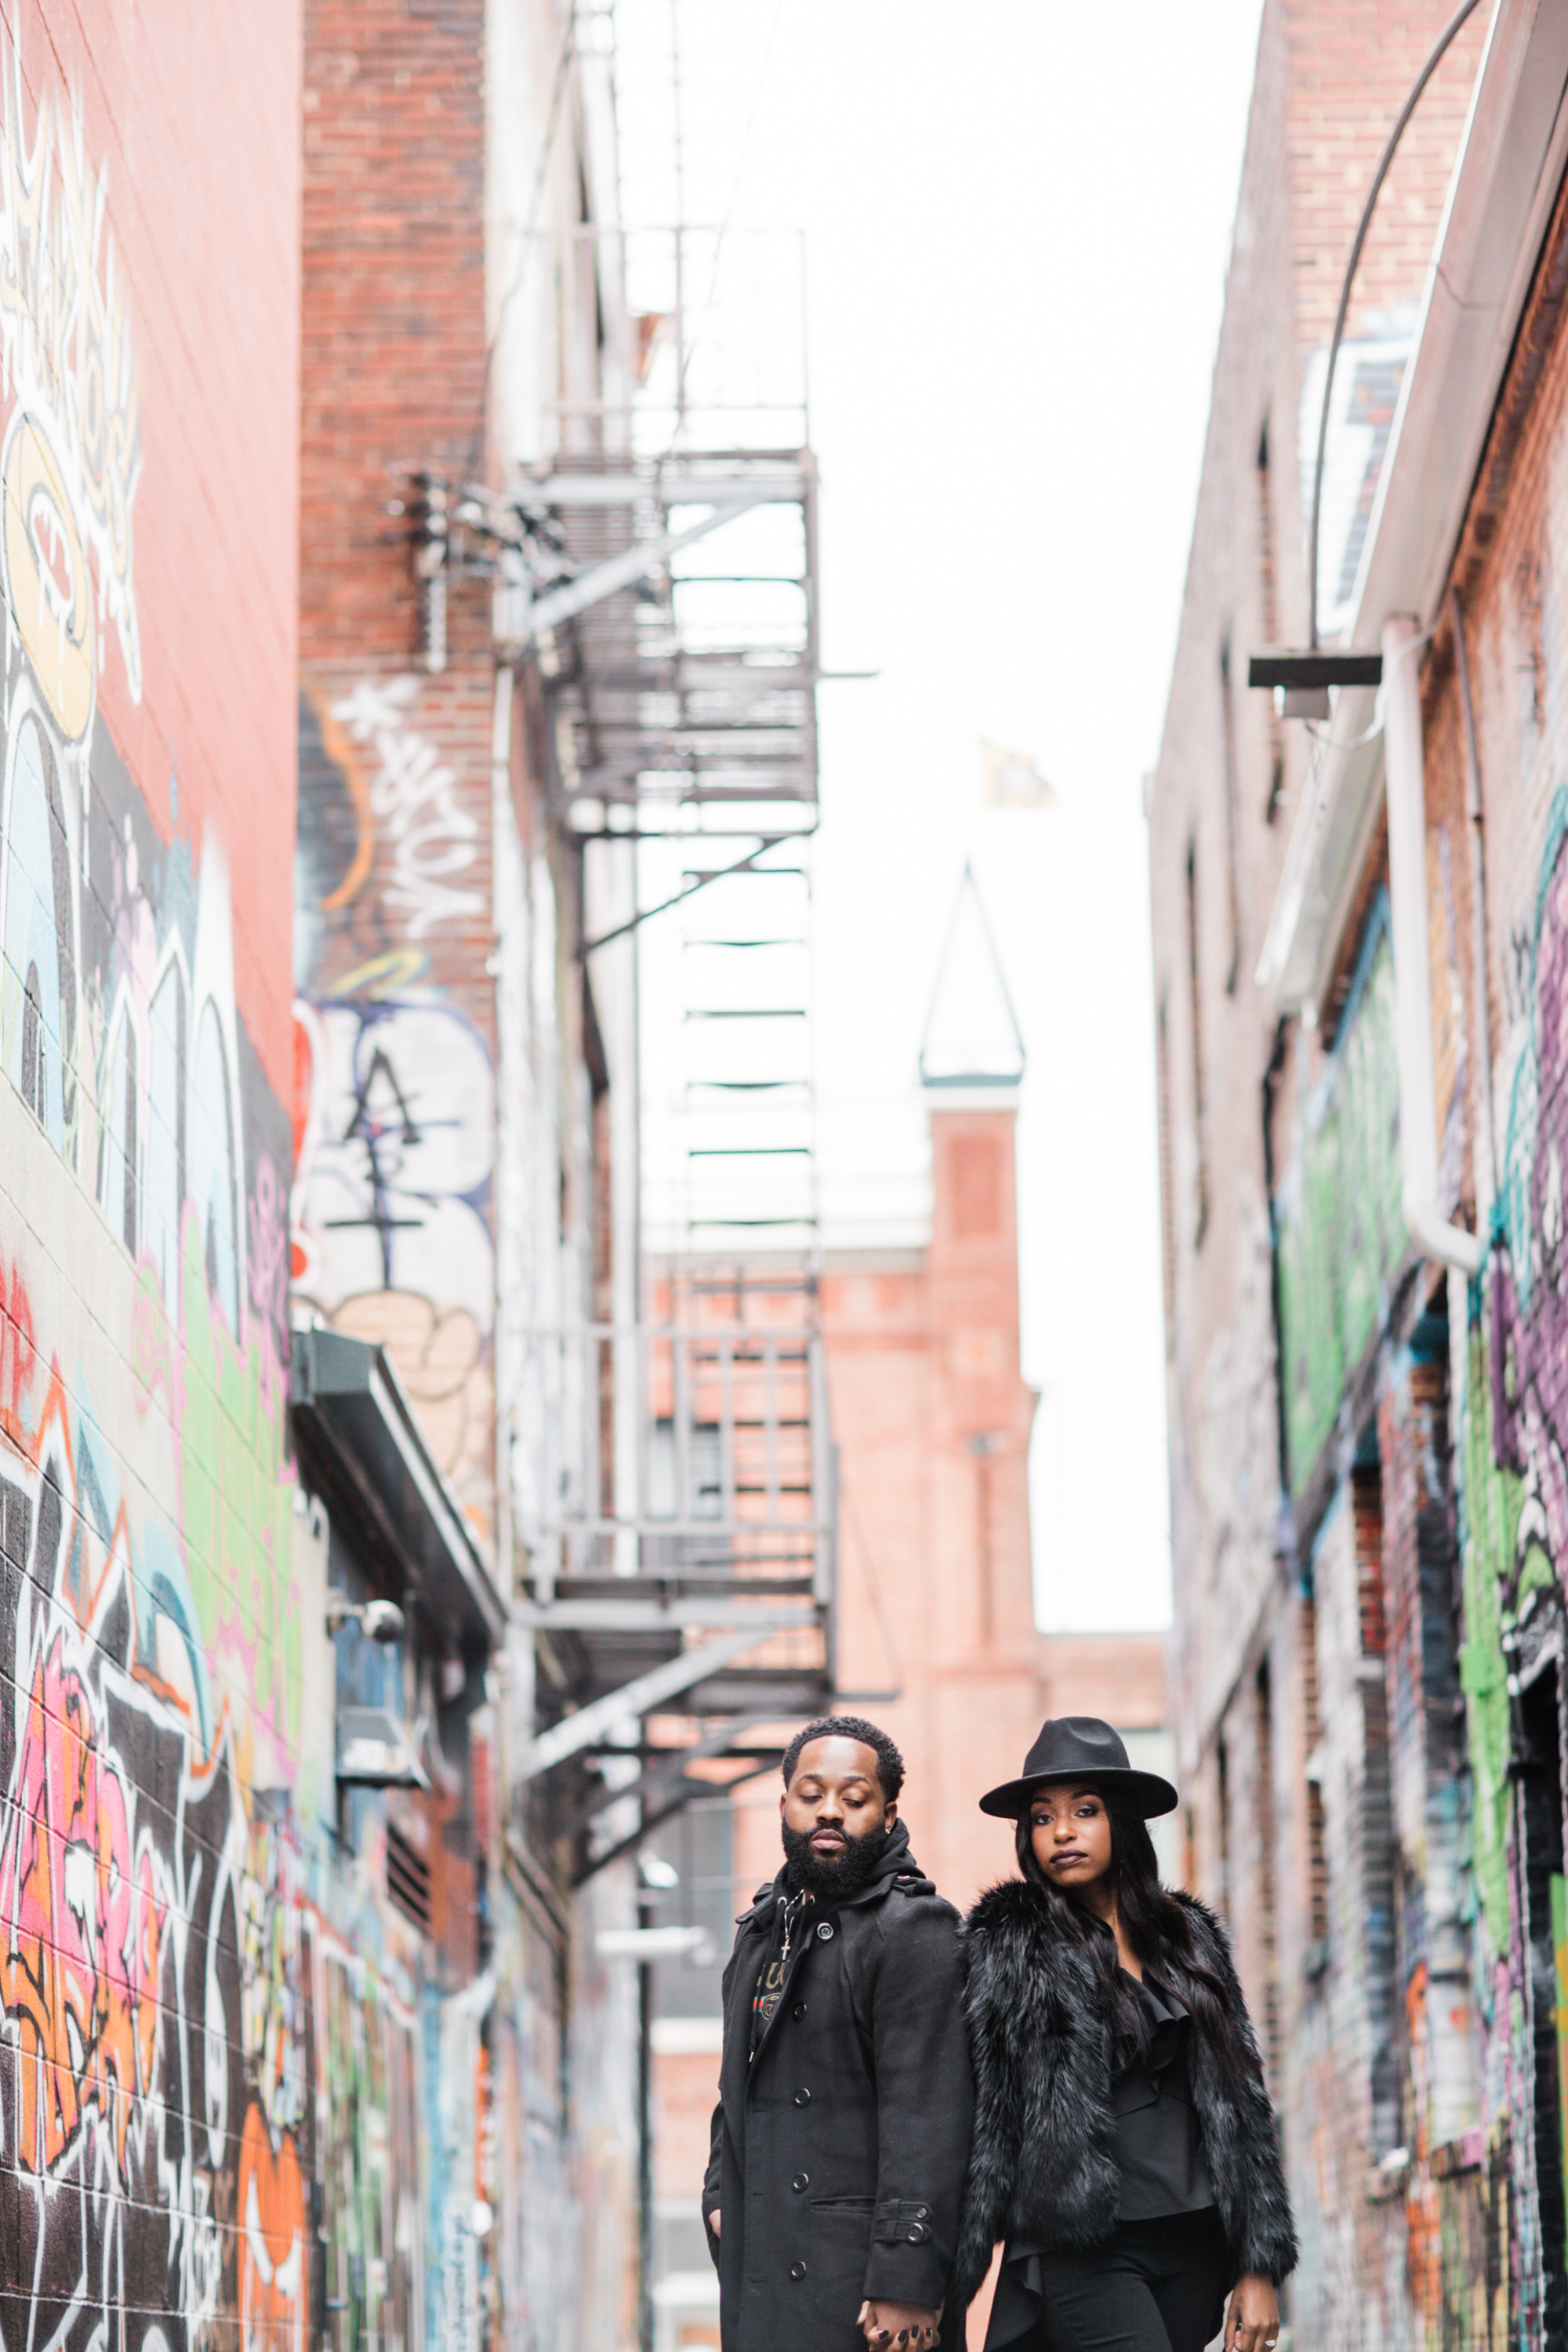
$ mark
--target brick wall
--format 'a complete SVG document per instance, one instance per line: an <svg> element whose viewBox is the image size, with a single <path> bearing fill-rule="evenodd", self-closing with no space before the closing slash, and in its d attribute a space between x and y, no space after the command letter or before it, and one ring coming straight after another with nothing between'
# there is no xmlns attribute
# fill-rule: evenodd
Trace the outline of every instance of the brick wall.
<svg viewBox="0 0 1568 2352"><path fill-rule="evenodd" d="M1385 1612L1384 1549L1415 1579L1436 1546L1412 1481L1433 1428L1404 1390L1379 1412L1378 1339L1392 1305L1410 1327L1421 1303L1396 1289L1404 1237L1376 1090L1392 1066L1392 967L1374 957L1382 845L1372 844L1361 912L1323 1029L1276 1028L1252 980L1310 766L1311 742L1242 685L1249 648L1307 636L1303 448L1310 461L1318 418L1303 400L1328 337L1352 230L1390 121L1448 9L1272 2L1265 9L1200 493L1166 724L1149 801L1168 1306L1174 1576L1172 1685L1196 1885L1226 1901L1254 2016L1274 2019L1287 2154L1308 2252L1293 2291L1296 2325L1323 2342L1402 2338L1407 2327L1405 2175L1377 2170L1405 2132L1412 2032L1395 1895L1410 1883L1393 1833L1400 1706L1407 1706L1407 1618ZM1382 199L1350 311L1349 336L1400 343L1418 304L1484 33L1478 16L1429 88ZM1432 869L1446 973L1467 951L1461 892L1440 857ZM1458 1105L1449 1168L1468 1130L1463 1047L1445 1007L1444 1106ZM1451 1757L1445 1779L1422 1780L1422 1864L1457 1805ZM1479 2243L1492 2207L1464 2224ZM1420 1753L1435 1739L1422 1699ZM1295 1316L1279 1361L1279 1313Z"/></svg>
<svg viewBox="0 0 1568 2352"><path fill-rule="evenodd" d="M1471 828L1466 819L1467 742L1464 682L1448 607L1426 660L1424 685L1430 930L1436 1038L1453 1037L1446 1187L1496 1238L1458 1346L1452 1349L1463 1645L1459 1758L1470 1820L1459 1895L1474 1912L1471 1960L1478 2083L1472 2199L1482 2183L1491 2269L1501 2256L1514 2326L1549 2342L1561 2331L1563 2060L1553 2021L1561 1931L1550 1898L1562 1838L1561 1733L1552 1641L1568 1548L1568 1521L1557 1473L1565 1356L1559 1311L1561 852L1568 810L1563 800L1562 550L1568 523L1568 341L1562 325L1568 278L1568 201L1559 195L1451 573L1461 601L1484 829L1485 905L1478 901ZM1478 1005L1477 929L1484 919L1487 1020Z"/></svg>
<svg viewBox="0 0 1568 2352"><path fill-rule="evenodd" d="M331 1689L319 1535L297 1503L285 1426L297 492L298 11L286 0L260 10L21 0L0 32L0 464L5 618L0 735L0 2343L84 2346L113 2324L134 2342L237 2342L247 2325L304 2336L316 2268L303 2259L309 2202L342 2113L300 2096L310 2050L344 2055L323 2011L345 1960L301 1857L331 1792ZM393 2081L407 2038L382 2034L384 1948L361 1963L367 2026Z"/></svg>
<svg viewBox="0 0 1568 2352"><path fill-rule="evenodd" d="M910 1766L905 1807L917 1855L950 1898L961 1905L1013 1865L1011 1830L977 1813L977 1793L1016 1771L1040 1722L1027 1507L1027 1443L1035 1400L1019 1375L1016 1190L1012 1110L936 1111L932 1117L934 1204L931 1247L885 1261L829 1258L821 1297L831 1410L840 1459L838 1681L844 1688L899 1693L866 1706L897 1738ZM762 1823L759 1847L736 1864L770 1876L777 1866L777 1824Z"/></svg>
<svg viewBox="0 0 1568 2352"><path fill-rule="evenodd" d="M485 583L453 583L447 600L446 670L427 676L406 518L387 508L415 500L408 468L482 475L486 454L484 0L432 12L405 0L368 7L310 0L305 21L299 891L301 1105L296 1292L339 1327L389 1346L442 1462L484 1540L494 1542L495 981L490 768L497 689ZM521 737L514 728L502 753L518 772Z"/></svg>
<svg viewBox="0 0 1568 2352"><path fill-rule="evenodd" d="M306 0L305 21L301 459L301 633L309 663L407 667L417 643L416 602L405 550L395 544L384 509L400 491L400 468L431 465L461 478L481 471L486 456L484 0L448 0L437 10L414 0ZM458 597L454 607L457 657L489 658L488 608L481 598Z"/></svg>
<svg viewBox="0 0 1568 2352"><path fill-rule="evenodd" d="M409 541L414 469L493 484L502 469L494 419L509 386L486 350L499 276L518 261L507 236L506 192L552 127L556 174L579 199L574 88L551 116L564 18L552 0L307 0L304 29L302 392L294 1297L336 1328L387 1347L435 1455L505 1588L515 1579L514 1503L544 1508L536 1470L548 1439L571 1444L571 1402L525 1390L524 1328L578 1323L591 1305L596 1169L577 960L581 872L545 822L538 753L543 718L538 676L497 668L488 581L447 581L444 661L431 667ZM430 2228L455 2278L467 2260L489 2342L565 2333L582 2343L626 2343L636 2331L635 1970L597 1958L595 1926L627 1919L631 1863L546 1904L516 1860L518 1811L498 1791L486 1897L491 1969L484 2006L447 2003L425 2063ZM557 289L546 271L509 315L522 365L552 346ZM531 1728L533 1645L521 1627L507 1650L507 1718L515 1738ZM444 1864L452 1903L477 1901L477 1858L459 1834ZM539 1793L539 1881L551 1885L550 1788ZM494 2101L481 2132L453 2087L477 2079Z"/></svg>
<svg viewBox="0 0 1568 2352"><path fill-rule="evenodd" d="M1405 1L1289 0L1279 14L1288 53L1284 126L1292 190L1294 299L1301 349L1328 343L1350 244L1393 118L1452 10L1405 5ZM1417 299L1461 133L1485 34L1487 11L1479 10L1456 40L1426 92L1384 188L1358 272L1346 332L1351 336L1374 334L1398 309Z"/></svg>

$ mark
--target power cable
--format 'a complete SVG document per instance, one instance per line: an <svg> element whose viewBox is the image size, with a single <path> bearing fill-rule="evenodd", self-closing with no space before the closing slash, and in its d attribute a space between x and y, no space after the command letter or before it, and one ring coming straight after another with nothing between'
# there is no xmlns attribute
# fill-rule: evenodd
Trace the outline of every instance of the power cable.
<svg viewBox="0 0 1568 2352"><path fill-rule="evenodd" d="M1314 473L1310 545L1310 646L1315 652L1319 646L1318 585L1321 505L1330 412L1336 364L1345 326L1352 286L1377 201L1402 136L1425 89L1458 34L1479 4L1479 0L1464 0L1438 37L1410 89L1390 131L1366 196L1344 274L1328 357Z"/></svg>
<svg viewBox="0 0 1568 2352"><path fill-rule="evenodd" d="M572 1L555 70L541 152L516 268L504 294L488 347L474 437L470 449L468 470L473 471L481 457L490 382L497 351L510 305L523 286L539 226L548 173L570 69L576 52L578 24L578 0Z"/></svg>
<svg viewBox="0 0 1568 2352"><path fill-rule="evenodd" d="M716 297L720 267L725 242L732 225L752 137L763 100L773 43L783 11L784 0L776 0L760 60L755 87L744 128L725 211L718 231L710 273L707 300L700 317L710 316ZM674 438L679 436L688 374L700 335L700 328L688 344L684 353L677 389ZM681 234L682 224L677 223L677 235Z"/></svg>

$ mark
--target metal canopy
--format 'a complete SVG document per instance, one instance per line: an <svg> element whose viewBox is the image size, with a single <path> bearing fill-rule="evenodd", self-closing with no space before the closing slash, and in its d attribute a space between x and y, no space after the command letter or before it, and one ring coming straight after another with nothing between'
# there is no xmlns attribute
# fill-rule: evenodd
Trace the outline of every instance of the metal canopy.
<svg viewBox="0 0 1568 2352"><path fill-rule="evenodd" d="M496 1646L506 1624L506 1607L472 1538L456 1497L432 1456L389 1357L380 1347L322 1328L294 1331L290 1353L290 1399L294 1425L307 1463L329 1489L329 1503L352 1514L375 1548L387 1557L410 1594L460 1654L469 1659Z"/></svg>

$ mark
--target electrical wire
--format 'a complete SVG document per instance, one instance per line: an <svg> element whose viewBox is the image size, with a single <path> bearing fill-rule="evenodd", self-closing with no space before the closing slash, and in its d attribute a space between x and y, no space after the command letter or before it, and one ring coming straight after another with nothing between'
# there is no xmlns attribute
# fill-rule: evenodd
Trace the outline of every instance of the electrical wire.
<svg viewBox="0 0 1568 2352"><path fill-rule="evenodd" d="M1464 0L1439 36L1404 101L1387 139L1363 205L1342 283L1328 358L1315 464L1310 542L1310 646L1315 651L1319 645L1318 587L1321 509L1329 420L1336 364L1343 335L1353 283L1377 201L1401 138L1426 88L1459 31L1479 4L1479 0Z"/></svg>
<svg viewBox="0 0 1568 2352"><path fill-rule="evenodd" d="M752 101L744 127L728 200L714 247L706 304L699 318L710 316L716 297L720 267L725 242L732 224L752 137L765 89L773 43L783 11L784 0L776 0L763 47ZM702 333L700 327L688 342L682 360L676 403L677 417L668 454L673 454L675 443L679 438L689 370Z"/></svg>
<svg viewBox="0 0 1568 2352"><path fill-rule="evenodd" d="M522 289L538 230L549 168L571 67L576 53L578 28L578 0L572 0L565 30L557 60L539 161L516 268L503 296L487 350L478 415L468 464L470 472L478 466L482 453L489 390L497 351L511 303Z"/></svg>

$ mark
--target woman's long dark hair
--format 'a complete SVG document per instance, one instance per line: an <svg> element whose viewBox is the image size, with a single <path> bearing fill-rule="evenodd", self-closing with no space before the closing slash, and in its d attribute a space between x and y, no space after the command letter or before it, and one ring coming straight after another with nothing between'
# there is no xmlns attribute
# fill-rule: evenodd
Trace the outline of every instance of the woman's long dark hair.
<svg viewBox="0 0 1568 2352"><path fill-rule="evenodd" d="M1247 2075L1247 2053L1221 1980L1197 1957L1186 1911L1163 1885L1152 1840L1144 1819L1120 1808L1103 1790L1096 1790L1110 1819L1110 1873L1121 1925L1141 1962L1183 1999L1196 2030L1214 2053L1227 2090L1241 2090ZM1109 1926L1051 1878L1034 1853L1031 1804L1016 1817L1016 1842L1020 1872L1043 1899L1055 1929L1088 1951L1103 1982L1114 2044L1120 2059L1146 2051L1149 2032L1145 2011L1119 1960L1115 1938Z"/></svg>

